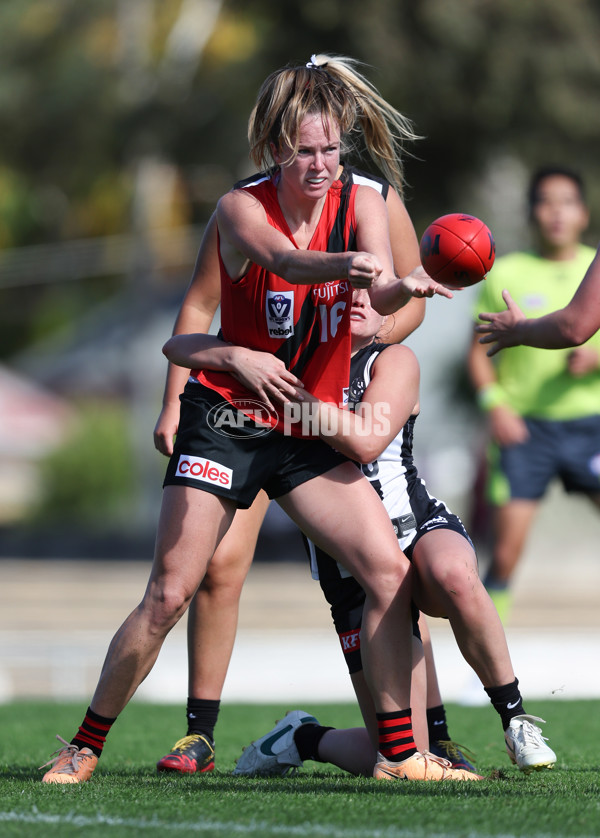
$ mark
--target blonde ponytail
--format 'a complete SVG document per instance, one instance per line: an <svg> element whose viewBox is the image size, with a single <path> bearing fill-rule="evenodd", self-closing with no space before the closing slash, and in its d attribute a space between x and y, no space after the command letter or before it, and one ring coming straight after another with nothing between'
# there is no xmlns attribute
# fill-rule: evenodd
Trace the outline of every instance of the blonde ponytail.
<svg viewBox="0 0 600 838"><path fill-rule="evenodd" d="M401 194L403 186L402 156L405 142L418 139L410 121L384 99L373 85L356 69L357 61L348 57L317 54L305 65L284 68L271 74L260 88L255 106L249 119L248 132L251 157L258 169L268 169L274 165L272 146L280 150L285 146L291 149L290 161L295 158L298 148L298 134L301 123L308 114L320 113L324 119L339 124L343 152L348 152L359 133L367 150L375 164Z"/></svg>

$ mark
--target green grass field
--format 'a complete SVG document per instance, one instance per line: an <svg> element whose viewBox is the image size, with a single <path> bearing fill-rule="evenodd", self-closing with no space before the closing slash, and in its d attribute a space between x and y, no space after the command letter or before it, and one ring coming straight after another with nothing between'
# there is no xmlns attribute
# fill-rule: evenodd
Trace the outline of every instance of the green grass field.
<svg viewBox="0 0 600 838"><path fill-rule="evenodd" d="M0 769L0 836L119 838L123 836L218 836L318 838L373 838L450 836L454 838L492 836L600 836L600 703L596 701L529 702L527 710L548 720L543 728L558 756L556 769L526 776L513 767L505 753L498 717L490 707L447 706L451 734L476 754L479 772L496 777L479 783L390 783L354 778L330 766L310 762L296 777L260 780L229 776L242 745L266 732L289 707L261 705L224 706L217 729L217 768L211 775L184 777L156 774L154 764L185 731L183 708L132 703L115 725L92 782L78 786L42 786L38 769L58 744L52 737L57 733L70 740L86 706L21 702L0 706L2 741ZM312 705L302 708L314 712L322 723L340 727L361 724L353 705Z"/></svg>

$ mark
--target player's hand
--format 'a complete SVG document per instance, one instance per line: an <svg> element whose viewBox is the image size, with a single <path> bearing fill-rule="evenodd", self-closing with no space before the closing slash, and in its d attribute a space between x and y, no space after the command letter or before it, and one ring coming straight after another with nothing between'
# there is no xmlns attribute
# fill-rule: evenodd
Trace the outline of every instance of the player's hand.
<svg viewBox="0 0 600 838"><path fill-rule="evenodd" d="M173 441L178 429L180 410L179 402L167 404L163 407L159 416L153 432L154 445L158 451L166 456L171 456L173 452Z"/></svg>
<svg viewBox="0 0 600 838"><path fill-rule="evenodd" d="M583 345L576 347L568 354L567 361L567 367L569 374L575 377L581 377L591 372L597 372L599 368L599 362L600 360L598 351L592 347Z"/></svg>
<svg viewBox="0 0 600 838"><path fill-rule="evenodd" d="M529 437L529 432L526 424L522 417L515 413L512 409L505 405L499 405L489 411L490 432L492 437L498 445L505 446L517 445L526 441Z"/></svg>
<svg viewBox="0 0 600 838"><path fill-rule="evenodd" d="M253 392L271 409L275 410L273 402L284 403L296 398L296 388L302 386L302 382L286 368L284 362L270 353L253 350L242 347L236 347L234 353L234 360L235 368L231 374L246 387Z"/></svg>
<svg viewBox="0 0 600 838"><path fill-rule="evenodd" d="M492 356L502 349L520 344L520 329L526 318L507 290L503 290L502 297L507 306L507 311L488 313L480 313L479 318L486 323L475 326L475 331L483 336L478 341L482 344L493 344L487 351L487 356Z"/></svg>
<svg viewBox="0 0 600 838"><path fill-rule="evenodd" d="M348 278L351 284L355 288L370 288L382 273L382 268L377 258L372 254L365 252L349 253L347 269Z"/></svg>
<svg viewBox="0 0 600 838"><path fill-rule="evenodd" d="M453 294L447 287L431 278L427 273L423 267L419 265L409 274L401 279L400 283L408 294L414 297L422 298L437 295L443 296L447 298L452 298Z"/></svg>
<svg viewBox="0 0 600 838"><path fill-rule="evenodd" d="M320 399L315 396L307 390L301 385L295 387L293 396L290 396L290 401L294 402L310 404L320 404Z"/></svg>

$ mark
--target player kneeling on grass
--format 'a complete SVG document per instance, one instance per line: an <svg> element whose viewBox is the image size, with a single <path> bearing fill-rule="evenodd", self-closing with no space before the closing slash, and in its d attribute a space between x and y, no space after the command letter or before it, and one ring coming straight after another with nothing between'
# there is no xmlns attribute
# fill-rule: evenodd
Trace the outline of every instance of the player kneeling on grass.
<svg viewBox="0 0 600 838"><path fill-rule="evenodd" d="M350 384L350 412L316 399L307 391L298 392L300 405L309 405L316 431L323 439L356 462L368 464L362 469L378 492L395 527L399 545L414 565L414 599L424 613L448 618L464 658L475 670L501 719L508 756L523 772L550 767L557 761L535 722L543 721L526 713L512 666L502 625L479 576L473 545L459 518L429 493L417 473L412 454L413 431L418 413L419 364L408 347L375 342L374 336L382 331L382 318L371 306L367 292L354 290L351 315L352 357ZM321 728L309 714L296 710L242 753L234 774L284 774L308 758L332 762L331 753L345 747L343 736L356 736L356 732ZM313 545L311 562L330 604L338 631L359 630L364 593L356 581L340 570L336 562ZM427 753L409 757L405 762L391 761L370 744L370 758L374 776L380 778L479 779L473 772L452 769L449 762ZM378 734L390 743L390 754L397 756L403 749L402 725L386 730L386 718L375 718L365 681L363 690L356 689L366 724L375 742ZM190 335L170 339L189 348ZM376 427L366 427L379 414L385 419ZM198 346L207 346L212 339L198 336ZM347 604L353 600L358 607L350 614ZM179 355L177 362L188 362Z"/></svg>

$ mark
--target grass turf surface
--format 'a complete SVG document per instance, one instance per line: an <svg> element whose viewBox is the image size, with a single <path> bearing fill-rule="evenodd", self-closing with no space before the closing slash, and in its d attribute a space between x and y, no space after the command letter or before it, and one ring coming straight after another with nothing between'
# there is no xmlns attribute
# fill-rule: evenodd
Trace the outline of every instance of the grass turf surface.
<svg viewBox="0 0 600 838"><path fill-rule="evenodd" d="M155 763L185 731L184 708L133 702L117 721L91 783L56 787L39 783L43 772L36 770L59 744L53 737L57 732L69 741L83 717L85 705L24 702L0 705L1 752L0 761L0 836L82 836L109 838L125 836L213 836L366 838L421 837L481 838L488 836L600 836L600 701L527 702L527 710L548 720L543 729L559 758L555 769L525 776L509 763L497 714L489 707L447 706L450 734L476 754L478 771L496 777L479 783L386 783L348 775L328 765L310 763L294 778L252 779L229 775L243 745L265 733L289 707L269 705L225 705L216 730L217 762L213 774L182 777L155 773ZM358 712L353 705L312 705L304 707L325 724L341 727L361 724Z"/></svg>

